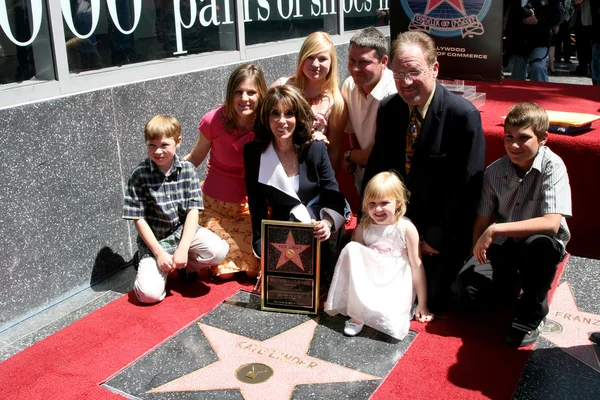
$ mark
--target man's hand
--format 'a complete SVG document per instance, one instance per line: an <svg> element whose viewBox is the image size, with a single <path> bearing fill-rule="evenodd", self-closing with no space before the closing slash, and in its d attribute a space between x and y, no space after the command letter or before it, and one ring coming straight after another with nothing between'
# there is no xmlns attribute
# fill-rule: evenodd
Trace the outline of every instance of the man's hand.
<svg viewBox="0 0 600 400"><path fill-rule="evenodd" d="M180 250L178 247L173 255L173 262L174 268L178 269L182 269L186 267L187 266L188 258L188 253L189 252Z"/></svg>
<svg viewBox="0 0 600 400"><path fill-rule="evenodd" d="M477 241L473 249L473 254L479 264L483 264L487 262L487 250L494 240L493 224L486 229Z"/></svg>
<svg viewBox="0 0 600 400"><path fill-rule="evenodd" d="M536 25L538 22L537 18L535 15L533 7L531 10L532 14L532 15L528 17L523 19L523 23L527 25Z"/></svg>
<svg viewBox="0 0 600 400"><path fill-rule="evenodd" d="M332 223L330 221L323 219L325 220L317 221L313 220L312 223L315 224L314 231L314 235L318 240L323 241L324 241L330 238L331 232Z"/></svg>
<svg viewBox="0 0 600 400"><path fill-rule="evenodd" d="M427 242L423 241L421 245L421 254L424 255L430 256L431 255L436 255L440 252L430 246Z"/></svg>
<svg viewBox="0 0 600 400"><path fill-rule="evenodd" d="M161 271L165 272L169 272L174 266L173 261L173 257L169 254L164 251L156 257L156 261L158 266Z"/></svg>

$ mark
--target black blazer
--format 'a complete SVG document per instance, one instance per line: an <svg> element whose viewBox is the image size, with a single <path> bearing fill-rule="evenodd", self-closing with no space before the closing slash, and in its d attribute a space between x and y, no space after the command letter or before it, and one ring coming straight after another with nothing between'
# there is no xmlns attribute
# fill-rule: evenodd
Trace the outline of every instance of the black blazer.
<svg viewBox="0 0 600 400"><path fill-rule="evenodd" d="M469 255L472 238L472 230L481 188L485 158L485 139L479 111L468 101L450 92L437 82L435 92L422 125L420 136L408 176L405 167L406 136L409 119L409 107L397 93L381 101L378 111L375 142L367 164L363 186L377 173L393 169L399 172L411 194L406 215L416 226L422 239L439 252L456 252L465 257Z"/></svg>
<svg viewBox="0 0 600 400"><path fill-rule="evenodd" d="M320 141L313 143L299 154L299 189L297 195L290 186L285 188L285 177L280 174L284 172L271 144L264 153L259 150L255 142L246 144L244 150L244 158L245 176L249 207L251 215L253 238L253 249L257 255L261 256L261 230L262 220L268 218L268 207L271 207L271 219L284 221L297 220L290 214L293 208L301 204L307 207L312 219L320 220L320 210L325 207L332 210L340 216L334 215L335 228L339 228L344 220L345 199L341 193L328 157L326 144ZM261 171L261 158L263 162L264 171ZM318 194L318 199L308 206ZM278 181L278 176L284 179ZM274 169L269 167L279 167Z"/></svg>

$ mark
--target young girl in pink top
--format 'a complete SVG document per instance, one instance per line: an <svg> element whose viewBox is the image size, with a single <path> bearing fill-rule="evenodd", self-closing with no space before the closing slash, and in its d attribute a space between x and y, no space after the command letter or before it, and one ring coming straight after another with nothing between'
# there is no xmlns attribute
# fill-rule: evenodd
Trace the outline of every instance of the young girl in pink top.
<svg viewBox="0 0 600 400"><path fill-rule="evenodd" d="M208 170L202 189L205 210L200 214L199 224L206 227L228 242L230 249L226 259L218 265L211 267L212 274L223 279L229 279L237 272L243 271L251 277L256 277L260 270L260 261L253 254L251 246L251 223L244 178L243 153L244 145L254 139L253 127L257 109L267 90L263 72L257 65L245 64L237 67L229 77L225 101L223 105L207 113L199 123L199 136L194 148L185 158L197 167L203 162L209 151Z"/></svg>

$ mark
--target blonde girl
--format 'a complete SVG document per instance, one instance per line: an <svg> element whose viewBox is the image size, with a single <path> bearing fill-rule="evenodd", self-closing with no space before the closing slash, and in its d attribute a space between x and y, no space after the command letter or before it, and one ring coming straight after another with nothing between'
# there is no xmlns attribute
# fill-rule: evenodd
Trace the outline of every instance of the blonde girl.
<svg viewBox="0 0 600 400"><path fill-rule="evenodd" d="M295 75L290 77L283 77L277 80L272 86L288 84L298 87L310 105L315 117L315 122L313 126L313 132L316 138L321 138L325 134L328 145L328 152L333 168L337 170L340 160L340 152L344 129L348 117L345 103L339 91L338 62L335 48L330 36L326 33L318 31L308 36L303 43L298 56L297 66Z"/></svg>
<svg viewBox="0 0 600 400"><path fill-rule="evenodd" d="M429 322L433 316L427 308L427 300L425 274L419 252L419 237L415 226L404 216L407 202L406 188L394 172L382 172L373 177L366 186L362 203L363 217L354 233L353 240L342 251L336 265L334 275L324 310L333 315L339 313L352 317L346 322L344 333L349 336L356 336L366 325L398 339L403 339L408 332L410 320L414 317L421 322ZM414 307L415 297L419 299L415 311Z"/></svg>

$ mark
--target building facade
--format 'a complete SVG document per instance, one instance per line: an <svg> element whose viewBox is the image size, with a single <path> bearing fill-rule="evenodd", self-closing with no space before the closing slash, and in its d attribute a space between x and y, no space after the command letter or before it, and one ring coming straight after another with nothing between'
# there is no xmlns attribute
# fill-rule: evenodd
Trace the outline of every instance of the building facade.
<svg viewBox="0 0 600 400"><path fill-rule="evenodd" d="M224 99L227 76L240 63L255 62L263 68L268 83L295 71L296 56L304 37L317 29L328 32L336 44L342 80L346 76L347 42L356 29L375 25L389 36L389 15L386 0L0 0L0 121L1 158L0 231L4 239L0 247L0 269L5 277L0 283L0 332L29 316L99 281L123 267L135 251L136 229L121 219L123 186L134 166L146 156L143 140L143 126L154 114L169 113L179 119L184 127L181 154L190 151L198 135L197 124L203 114L219 105Z"/></svg>

